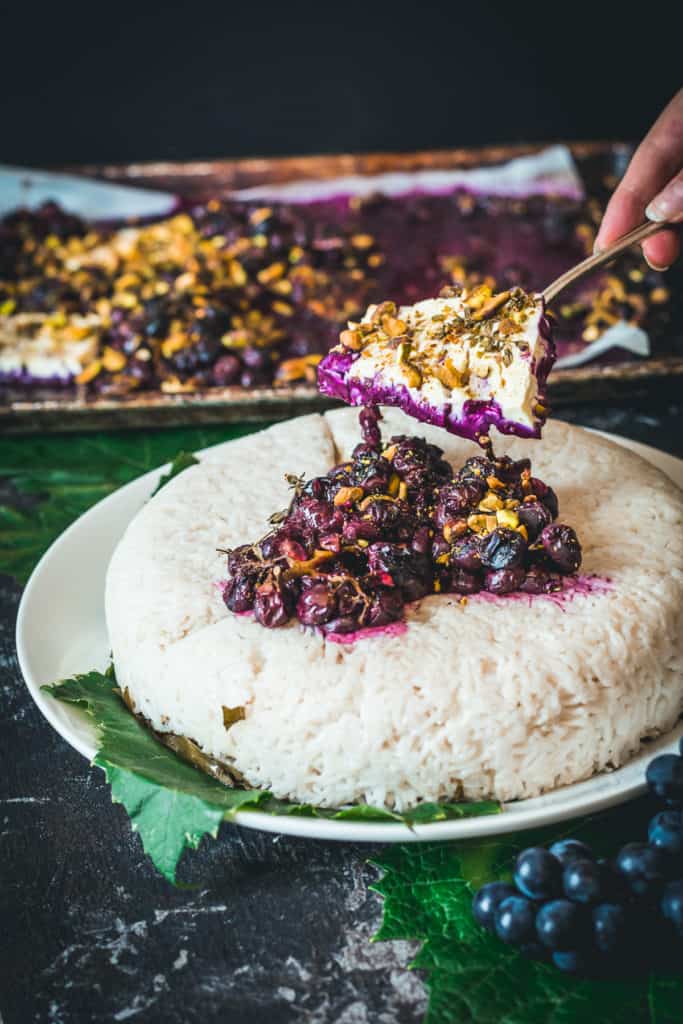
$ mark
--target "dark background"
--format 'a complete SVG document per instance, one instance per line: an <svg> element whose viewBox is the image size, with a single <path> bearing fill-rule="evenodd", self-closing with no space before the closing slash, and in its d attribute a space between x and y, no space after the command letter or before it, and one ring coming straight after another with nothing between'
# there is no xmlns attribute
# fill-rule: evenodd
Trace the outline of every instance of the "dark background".
<svg viewBox="0 0 683 1024"><path fill-rule="evenodd" d="M550 139L639 138L681 82L681 47L677 4L595 4L410 3L277 4L226 0L221 4L154 5L91 4L87 7L26 3L3 15L0 90L2 109L2 160L15 163L42 164L422 148Z"/></svg>
<svg viewBox="0 0 683 1024"><path fill-rule="evenodd" d="M673 19L673 3L640 5L637 22L626 3L582 5L422 4L267 5L254 2L144 6L129 10L124 3L71 6L24 3L0 20L0 160L28 165L419 148L554 139L639 138L680 83L681 38ZM418 978L402 970L412 953L407 944L369 943L380 922L380 900L367 889L377 872L366 862L372 848L316 843L229 827L183 864L184 889L171 889L154 872L120 807L112 807L102 776L64 743L41 716L21 681L14 648L15 616L21 589L6 577L0 577L0 742L6 767L1 775L0 1010L5 1023L102 1024L130 1018L150 1024L326 1024L343 1020L419 1024L426 998ZM650 401L613 408L564 408L565 419L616 432L683 454L681 406L653 396Z"/></svg>

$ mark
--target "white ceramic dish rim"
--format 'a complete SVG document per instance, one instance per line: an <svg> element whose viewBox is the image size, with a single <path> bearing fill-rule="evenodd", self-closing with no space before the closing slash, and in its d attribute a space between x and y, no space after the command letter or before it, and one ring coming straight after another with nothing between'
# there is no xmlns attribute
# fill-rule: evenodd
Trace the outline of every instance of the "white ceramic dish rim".
<svg viewBox="0 0 683 1024"><path fill-rule="evenodd" d="M74 567L67 555L68 549L90 533L104 538L103 548L113 548L132 515L147 499L168 464L139 477L107 496L78 518L57 538L36 566L24 590L18 611L16 638L19 665L30 693L45 718L69 744L91 762L96 750L96 732L89 720L77 709L57 701L39 688L68 674L104 668L109 657L103 607L104 575L109 555L101 551L101 573L96 568L89 588L69 588L92 620L91 624L100 634L99 641L62 657L51 673L37 667L37 646L31 639L32 623L41 620L41 607L53 609L49 627L53 645L55 633L54 610L61 608L50 599L49 574L59 568L60 560ZM410 827L401 823L376 823L268 814L254 810L238 811L231 820L237 824L266 831L317 839L362 842L402 842L465 839L537 827L600 811L640 795L644 790L644 768L654 753L676 751L679 737L683 734L683 723L679 722L673 731L650 743L624 767L550 792L539 797L506 804L501 814L449 820ZM683 486L683 461L655 448L600 431L595 432L636 452L668 474L679 486Z"/></svg>

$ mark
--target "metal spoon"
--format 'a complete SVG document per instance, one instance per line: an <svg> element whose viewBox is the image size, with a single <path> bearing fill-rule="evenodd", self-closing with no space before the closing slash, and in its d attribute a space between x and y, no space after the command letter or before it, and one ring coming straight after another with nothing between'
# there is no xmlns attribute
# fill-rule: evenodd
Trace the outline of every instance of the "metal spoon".
<svg viewBox="0 0 683 1024"><path fill-rule="evenodd" d="M612 259L615 255L661 230L675 226L668 222L659 222L647 221L616 241L605 250L592 255L564 273L543 290L542 295L546 305L550 302L566 287L588 272L602 265Z"/></svg>

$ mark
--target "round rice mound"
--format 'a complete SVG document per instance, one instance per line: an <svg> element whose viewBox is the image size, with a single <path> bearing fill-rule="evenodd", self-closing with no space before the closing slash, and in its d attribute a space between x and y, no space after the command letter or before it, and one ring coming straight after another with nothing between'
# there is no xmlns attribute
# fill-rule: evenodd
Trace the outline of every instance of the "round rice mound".
<svg viewBox="0 0 683 1024"><path fill-rule="evenodd" d="M295 622L274 631L226 610L216 583L225 577L225 556L216 551L259 538L267 530L267 516L289 503L285 472L319 475L348 455L358 440L357 410L343 409L320 416L306 416L216 448L160 491L131 522L110 563L106 586L107 621L118 681L157 730L189 736L214 757L232 762L251 784L293 801L333 807L359 801L402 809L427 800L530 797L623 763L638 749L642 739L672 729L683 707L683 494L659 471L633 453L585 431L556 421L547 424L542 441L497 439L501 452L532 458L533 471L558 491L561 520L575 526L584 548L583 572L612 580L608 587L558 602L550 598L472 598L461 604L457 595L432 596L409 608L404 634L376 636L346 645L331 642ZM410 420L397 410L385 410L383 434L419 434L442 447L456 467L476 451L471 443ZM222 707L244 706L246 717L225 730Z"/></svg>

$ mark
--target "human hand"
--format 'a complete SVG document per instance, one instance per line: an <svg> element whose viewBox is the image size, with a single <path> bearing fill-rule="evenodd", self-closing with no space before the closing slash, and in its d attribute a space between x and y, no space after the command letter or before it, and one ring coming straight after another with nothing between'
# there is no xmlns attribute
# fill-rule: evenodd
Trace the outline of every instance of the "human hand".
<svg viewBox="0 0 683 1024"><path fill-rule="evenodd" d="M683 221L683 89L681 89L662 112L637 149L622 180L609 201L595 243L596 250L604 250L618 238L637 226L646 218L653 221ZM646 260L653 269L660 270L668 268L678 257L680 250L678 232L670 230L664 230L643 242L643 250Z"/></svg>

